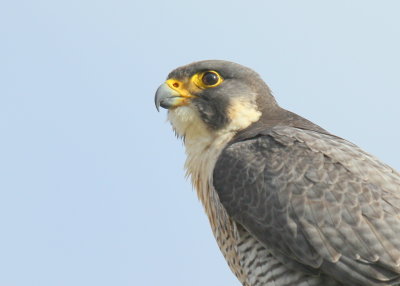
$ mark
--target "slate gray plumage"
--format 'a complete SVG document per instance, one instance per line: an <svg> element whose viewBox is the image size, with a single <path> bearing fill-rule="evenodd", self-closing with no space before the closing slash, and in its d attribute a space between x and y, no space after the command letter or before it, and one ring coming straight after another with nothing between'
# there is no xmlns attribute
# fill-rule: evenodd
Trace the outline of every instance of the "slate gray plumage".
<svg viewBox="0 0 400 286"><path fill-rule="evenodd" d="M170 91L164 84L157 93L155 103L169 109L169 118L177 134L183 137L188 157L186 167L205 209L218 244L232 270L244 286L306 286L327 285L331 286L348 285L400 285L400 174L350 142L331 134L313 123L278 106L267 86L256 73L245 67L233 63L221 61L203 61L179 68L169 75ZM192 83L193 76L204 71L215 71L226 80L216 87L197 86Z"/></svg>
<svg viewBox="0 0 400 286"><path fill-rule="evenodd" d="M214 171L214 186L222 203L230 216L273 252L288 259L300 269L306 268L317 275L320 271L329 273L346 285L388 285L399 280L400 264L400 175L392 169L347 141L331 135L290 127L275 127L264 130L254 137L229 145L218 158Z"/></svg>

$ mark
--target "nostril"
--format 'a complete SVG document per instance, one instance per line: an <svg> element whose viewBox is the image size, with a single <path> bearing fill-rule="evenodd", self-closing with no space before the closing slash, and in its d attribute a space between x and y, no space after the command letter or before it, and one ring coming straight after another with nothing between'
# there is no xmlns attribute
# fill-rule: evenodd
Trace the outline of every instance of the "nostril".
<svg viewBox="0 0 400 286"><path fill-rule="evenodd" d="M174 86L172 87L178 88L179 87L179 83L178 82L174 82L172 85Z"/></svg>

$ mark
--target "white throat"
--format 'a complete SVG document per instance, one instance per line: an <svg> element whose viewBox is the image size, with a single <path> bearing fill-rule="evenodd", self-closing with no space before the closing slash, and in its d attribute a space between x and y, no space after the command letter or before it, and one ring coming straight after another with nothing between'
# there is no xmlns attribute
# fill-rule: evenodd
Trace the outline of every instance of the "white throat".
<svg viewBox="0 0 400 286"><path fill-rule="evenodd" d="M205 206L207 203L208 191L213 169L219 154L225 146L232 138L236 134L232 131L213 131L208 128L193 109L189 106L185 106L169 111L168 118L174 128L175 132L180 136L184 138L185 149L187 156L185 164L186 175L190 177L193 185L197 192L199 198Z"/></svg>
<svg viewBox="0 0 400 286"><path fill-rule="evenodd" d="M239 98L231 104L228 113L231 120L227 126L217 131L209 128L202 120L196 110L189 105L173 109L168 112L168 118L178 136L183 137L187 156L185 164L186 175L190 177L200 199L205 207L208 201L210 186L212 186L212 173L217 159L219 155L228 142L233 138L238 130L242 130L260 118L261 114L254 105Z"/></svg>

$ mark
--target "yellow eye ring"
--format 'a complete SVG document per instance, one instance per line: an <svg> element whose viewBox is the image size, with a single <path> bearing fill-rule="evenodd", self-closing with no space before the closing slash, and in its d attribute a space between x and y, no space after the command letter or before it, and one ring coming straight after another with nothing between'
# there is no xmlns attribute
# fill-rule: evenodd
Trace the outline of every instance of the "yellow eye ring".
<svg viewBox="0 0 400 286"><path fill-rule="evenodd" d="M200 88L205 89L203 88L208 88L215 87L219 85L223 82L223 78L220 76L218 72L214 71L206 71L195 74L192 78L192 81Z"/></svg>

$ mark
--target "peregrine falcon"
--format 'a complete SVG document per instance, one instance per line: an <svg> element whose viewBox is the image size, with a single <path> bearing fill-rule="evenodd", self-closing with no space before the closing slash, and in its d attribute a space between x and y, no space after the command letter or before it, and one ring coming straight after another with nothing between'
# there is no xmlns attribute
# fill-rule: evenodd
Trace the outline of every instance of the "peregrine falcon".
<svg viewBox="0 0 400 286"><path fill-rule="evenodd" d="M168 108L168 118L176 134L183 139L187 156L185 167L208 216L214 236L229 266L242 284L246 286L383 285L396 285L400 283L400 173L348 141L332 134L315 124L279 106L272 95L269 88L255 71L235 63L217 60L197 62L175 69L158 89L155 96L156 107Z"/></svg>

